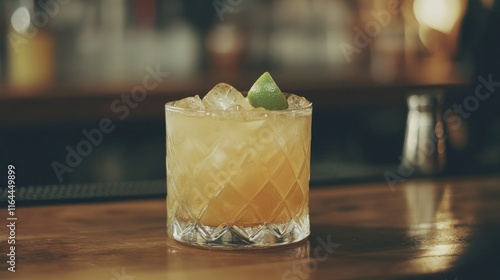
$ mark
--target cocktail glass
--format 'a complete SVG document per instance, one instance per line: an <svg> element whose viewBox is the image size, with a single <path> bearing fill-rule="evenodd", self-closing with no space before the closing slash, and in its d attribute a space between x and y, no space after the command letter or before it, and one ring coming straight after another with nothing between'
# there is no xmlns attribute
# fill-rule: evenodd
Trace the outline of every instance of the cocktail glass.
<svg viewBox="0 0 500 280"><path fill-rule="evenodd" d="M301 108L273 111L263 109L222 111L208 111L176 107L174 102L165 104L166 116L167 218L167 234L173 239L187 244L229 249L269 247L297 242L306 238L309 234L309 193L312 104Z"/></svg>

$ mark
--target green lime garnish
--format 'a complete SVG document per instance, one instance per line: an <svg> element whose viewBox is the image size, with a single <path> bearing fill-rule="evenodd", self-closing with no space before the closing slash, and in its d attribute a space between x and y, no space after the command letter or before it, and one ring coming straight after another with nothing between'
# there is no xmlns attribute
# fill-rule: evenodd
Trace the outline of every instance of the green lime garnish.
<svg viewBox="0 0 500 280"><path fill-rule="evenodd" d="M265 72L252 86L248 93L248 100L251 105L255 108L261 107L270 110L284 110L288 108L288 104L286 98L281 91L274 81L269 73Z"/></svg>

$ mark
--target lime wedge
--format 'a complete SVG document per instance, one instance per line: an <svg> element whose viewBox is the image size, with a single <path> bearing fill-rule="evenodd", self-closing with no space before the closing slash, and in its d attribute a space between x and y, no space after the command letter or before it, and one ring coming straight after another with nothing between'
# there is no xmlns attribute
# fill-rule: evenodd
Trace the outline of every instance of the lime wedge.
<svg viewBox="0 0 500 280"><path fill-rule="evenodd" d="M286 98L276 84L269 73L265 72L252 86L248 93L248 100L253 107L256 108L262 107L268 110L284 110L288 108L288 104Z"/></svg>

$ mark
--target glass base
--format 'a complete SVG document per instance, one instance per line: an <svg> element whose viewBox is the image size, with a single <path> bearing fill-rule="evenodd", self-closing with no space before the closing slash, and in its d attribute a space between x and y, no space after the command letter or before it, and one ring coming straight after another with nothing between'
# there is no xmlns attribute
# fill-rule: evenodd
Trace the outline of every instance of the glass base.
<svg viewBox="0 0 500 280"><path fill-rule="evenodd" d="M173 219L167 230L169 236L175 240L191 245L200 246L217 249L250 249L265 248L296 243L306 238L310 234L309 215L302 215L302 217L298 217L287 223L279 224L268 224L250 227L241 227L236 225L215 227L183 222Z"/></svg>

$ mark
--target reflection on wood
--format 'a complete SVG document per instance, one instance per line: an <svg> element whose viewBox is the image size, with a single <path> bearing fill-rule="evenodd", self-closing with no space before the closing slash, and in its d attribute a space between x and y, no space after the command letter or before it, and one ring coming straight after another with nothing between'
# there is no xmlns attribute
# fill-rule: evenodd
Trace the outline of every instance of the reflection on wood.
<svg viewBox="0 0 500 280"><path fill-rule="evenodd" d="M185 246L165 237L165 200L157 200L18 208L18 222L16 258L17 271L14 278L9 274L5 261L1 263L0 278L8 279L141 279L289 279L390 279L400 277L419 277L435 279L462 279L454 271L456 263L463 263L462 256L469 260L488 253L488 246L478 246L482 249L477 256L468 254L470 242L477 232L490 232L491 225L498 225L500 218L500 178L445 179L436 181L408 181L396 187L394 192L384 183L317 189L311 190L311 235L306 242L275 249L251 251L214 251ZM1 234L1 251L6 252L6 234Z"/></svg>

